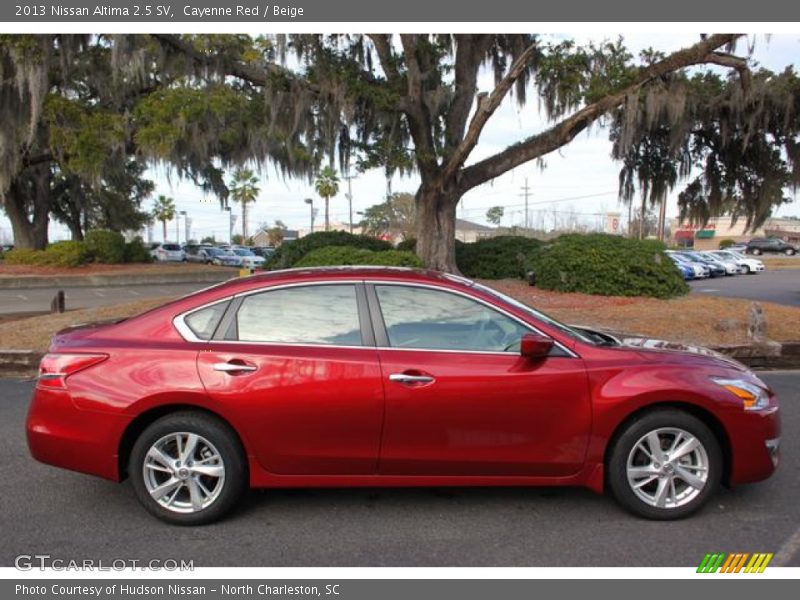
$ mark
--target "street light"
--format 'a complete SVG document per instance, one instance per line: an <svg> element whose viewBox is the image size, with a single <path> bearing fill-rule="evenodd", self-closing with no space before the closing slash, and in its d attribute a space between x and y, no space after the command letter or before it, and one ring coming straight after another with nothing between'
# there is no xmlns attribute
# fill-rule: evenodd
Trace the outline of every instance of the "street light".
<svg viewBox="0 0 800 600"><path fill-rule="evenodd" d="M310 233L314 233L314 222L315 212L313 204L313 198L307 198L303 201L310 206Z"/></svg>
<svg viewBox="0 0 800 600"><path fill-rule="evenodd" d="M177 216L176 217L176 232L177 244L180 245L179 224L180 215L181 216L183 216L185 220L186 218L187 213L184 209L183 211L179 211ZM188 241L188 237L187 235L187 240L185 241Z"/></svg>
<svg viewBox="0 0 800 600"><path fill-rule="evenodd" d="M229 212L229 244L232 244L233 229L234 225L233 218L233 214L230 206L225 206L223 210Z"/></svg>

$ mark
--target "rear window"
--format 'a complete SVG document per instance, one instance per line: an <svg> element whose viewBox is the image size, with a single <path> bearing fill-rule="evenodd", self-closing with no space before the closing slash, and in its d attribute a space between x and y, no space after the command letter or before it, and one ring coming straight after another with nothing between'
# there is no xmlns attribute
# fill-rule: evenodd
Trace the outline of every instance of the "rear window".
<svg viewBox="0 0 800 600"><path fill-rule="evenodd" d="M229 303L229 301L218 303L191 313L184 318L184 322L195 335L198 338L204 340L210 340L214 333Z"/></svg>
<svg viewBox="0 0 800 600"><path fill-rule="evenodd" d="M162 248L168 251L178 251L182 248L179 245L175 244L162 244Z"/></svg>

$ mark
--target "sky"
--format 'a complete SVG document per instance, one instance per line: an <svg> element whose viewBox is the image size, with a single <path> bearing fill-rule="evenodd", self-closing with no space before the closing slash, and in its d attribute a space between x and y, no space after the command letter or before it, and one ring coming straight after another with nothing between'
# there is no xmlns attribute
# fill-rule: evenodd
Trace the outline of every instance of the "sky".
<svg viewBox="0 0 800 600"><path fill-rule="evenodd" d="M606 211L624 211L617 198L617 184L620 165L610 159L611 147L606 129L596 126L561 149L546 156L543 170L534 162L523 165L486 184L472 190L465 195L458 209L458 217L486 224L486 210L494 206L505 206L503 226L520 225L524 222L522 188L527 181L529 188L530 222L532 226L552 223L553 211L577 213L585 223L597 222ZM311 208L303 200L314 197L314 207L319 209L315 224L323 223L323 203L307 181L282 177L269 165L259 173L261 193L255 204L248 207L248 230L252 234L260 224L281 220L291 229L308 228ZM162 169L151 169L147 176L155 182L154 198L161 194L173 197L178 211L186 211L192 222L190 236L197 239L212 235L227 242L228 218L215 197L206 196L190 182L182 181ZM521 109L510 96L488 122L468 163L475 162L544 129L547 125L534 99ZM753 60L770 70L779 71L792 64L800 71L800 32L795 35L754 36L749 40L753 45ZM352 181L353 216L355 223L360 219L357 213L385 198L387 183L382 170L377 169L357 175ZM635 53L649 46L668 53L698 41L695 34L659 34L625 34L626 46ZM348 222L348 203L345 197L346 183L342 181L339 195L331 199L331 221ZM391 191L415 193L419 178L413 176L395 177L391 183ZM571 37L580 43L617 38L616 32L605 32L592 35L550 37ZM69 238L68 229L54 222L50 229L51 241ZM677 216L677 195L681 188L680 184L670 195L667 206L667 217ZM778 208L777 216L800 215L800 208L796 201ZM486 69L479 78L479 91L491 91L493 84L492 74ZM0 215L0 242L11 239L10 225L4 215ZM175 222L168 224L168 239L175 241ZM153 227L153 240L161 241L161 225ZM736 49L738 54L746 53L749 49L743 44ZM180 240L185 241L184 224L180 222ZM241 219L235 225L235 232L241 232ZM235 204L232 212L238 215L241 209ZM153 201L146 201L144 206L149 209Z"/></svg>

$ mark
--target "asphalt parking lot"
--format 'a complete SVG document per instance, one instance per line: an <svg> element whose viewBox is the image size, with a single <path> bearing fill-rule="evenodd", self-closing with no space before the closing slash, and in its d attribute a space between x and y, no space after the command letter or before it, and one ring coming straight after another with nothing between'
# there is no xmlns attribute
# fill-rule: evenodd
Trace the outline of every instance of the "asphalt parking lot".
<svg viewBox="0 0 800 600"><path fill-rule="evenodd" d="M776 475L766 482L722 491L703 512L688 520L665 523L645 521L622 512L611 499L577 489L453 489L287 490L251 492L243 506L223 522L200 528L180 528L159 523L138 506L128 483L121 485L39 464L28 457L23 428L32 382L0 379L0 474L4 483L0 501L0 566L11 566L18 554L47 554L60 559L163 559L194 560L195 566L697 566L706 552L775 552L775 562L800 567L800 400L800 371L763 374L783 400L782 464Z"/></svg>
<svg viewBox="0 0 800 600"><path fill-rule="evenodd" d="M692 293L725 297L751 299L755 301L770 302L792 306L800 306L800 269L780 269L770 270L768 266L766 271L756 274L727 277L720 277L689 281Z"/></svg>

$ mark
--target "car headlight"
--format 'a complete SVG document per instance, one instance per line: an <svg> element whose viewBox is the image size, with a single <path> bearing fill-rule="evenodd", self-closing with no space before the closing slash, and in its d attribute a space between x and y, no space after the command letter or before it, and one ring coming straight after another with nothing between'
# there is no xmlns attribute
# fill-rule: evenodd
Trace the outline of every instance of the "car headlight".
<svg viewBox="0 0 800 600"><path fill-rule="evenodd" d="M769 403L769 395L766 389L759 386L751 382L739 379L732 379L713 377L711 379L718 385L722 387L742 400L743 404L745 410L760 410L768 407Z"/></svg>

